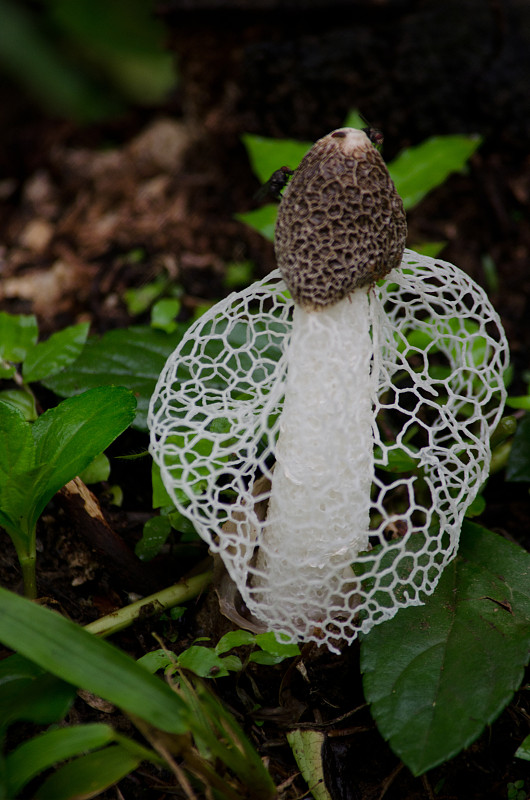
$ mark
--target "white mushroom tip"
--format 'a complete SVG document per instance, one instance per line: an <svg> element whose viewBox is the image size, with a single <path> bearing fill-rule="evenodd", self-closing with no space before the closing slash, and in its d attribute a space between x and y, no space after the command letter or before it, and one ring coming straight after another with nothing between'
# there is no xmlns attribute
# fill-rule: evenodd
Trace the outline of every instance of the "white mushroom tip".
<svg viewBox="0 0 530 800"><path fill-rule="evenodd" d="M353 156L360 151L368 149L373 147L372 143L366 133L362 130L350 127L344 127L332 131L327 137L339 140L341 151L347 156Z"/></svg>

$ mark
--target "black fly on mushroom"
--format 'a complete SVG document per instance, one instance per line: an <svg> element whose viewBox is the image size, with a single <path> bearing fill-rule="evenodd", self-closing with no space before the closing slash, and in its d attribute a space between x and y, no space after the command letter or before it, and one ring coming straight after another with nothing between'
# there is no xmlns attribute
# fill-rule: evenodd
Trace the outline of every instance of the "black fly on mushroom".
<svg viewBox="0 0 530 800"><path fill-rule="evenodd" d="M251 630L272 630L291 639L322 643L334 651L407 605L418 604L433 591L444 567L456 554L463 517L488 474L490 458L489 437L502 412L505 396L503 377L507 364L507 343L498 317L482 289L454 265L405 250L406 224L403 207L380 154L365 131L342 127L316 142L287 183L280 203L274 243L279 269L243 291L229 295L193 324L165 365L150 405L151 451L170 497L221 561L245 611L244 615L219 587L223 611Z"/></svg>

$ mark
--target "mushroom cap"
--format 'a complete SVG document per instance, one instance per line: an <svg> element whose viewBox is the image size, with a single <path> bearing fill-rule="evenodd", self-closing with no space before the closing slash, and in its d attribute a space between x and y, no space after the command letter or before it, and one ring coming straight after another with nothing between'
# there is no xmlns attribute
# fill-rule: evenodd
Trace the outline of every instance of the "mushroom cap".
<svg viewBox="0 0 530 800"><path fill-rule="evenodd" d="M356 289L374 283L400 264L405 245L407 229L403 205L380 154L363 131L353 128L341 128L318 140L305 156L285 189L279 209L275 233L275 249L279 269L295 301L308 310L317 310L336 303Z"/></svg>

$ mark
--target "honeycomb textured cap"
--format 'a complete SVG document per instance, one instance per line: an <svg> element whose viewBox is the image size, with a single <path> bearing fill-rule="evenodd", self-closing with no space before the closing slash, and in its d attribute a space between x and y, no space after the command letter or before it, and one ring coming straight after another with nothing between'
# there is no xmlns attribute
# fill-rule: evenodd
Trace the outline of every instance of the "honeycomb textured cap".
<svg viewBox="0 0 530 800"><path fill-rule="evenodd" d="M336 303L356 289L374 283L400 264L405 245L407 229L403 205L381 156L363 131L352 128L341 128L318 140L301 162L285 190L280 204L275 233L275 250L279 269L295 301L308 310L317 310Z"/></svg>

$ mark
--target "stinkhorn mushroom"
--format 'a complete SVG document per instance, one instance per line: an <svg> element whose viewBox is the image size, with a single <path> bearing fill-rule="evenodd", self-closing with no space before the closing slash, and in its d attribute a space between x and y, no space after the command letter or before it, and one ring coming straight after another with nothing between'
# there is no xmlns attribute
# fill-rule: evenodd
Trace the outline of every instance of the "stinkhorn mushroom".
<svg viewBox="0 0 530 800"><path fill-rule="evenodd" d="M395 614L399 607L417 603L433 591L444 567L456 553L463 516L487 476L490 458L489 437L501 414L505 396L503 377L507 364L507 345L500 321L482 289L454 265L404 250L406 227L402 205L381 156L363 132L344 127L319 140L300 163L281 199L275 241L279 268L266 279L219 302L190 328L162 372L150 405L151 450L172 501L221 558L243 601L236 618L301 640L325 643L332 650Z"/></svg>

